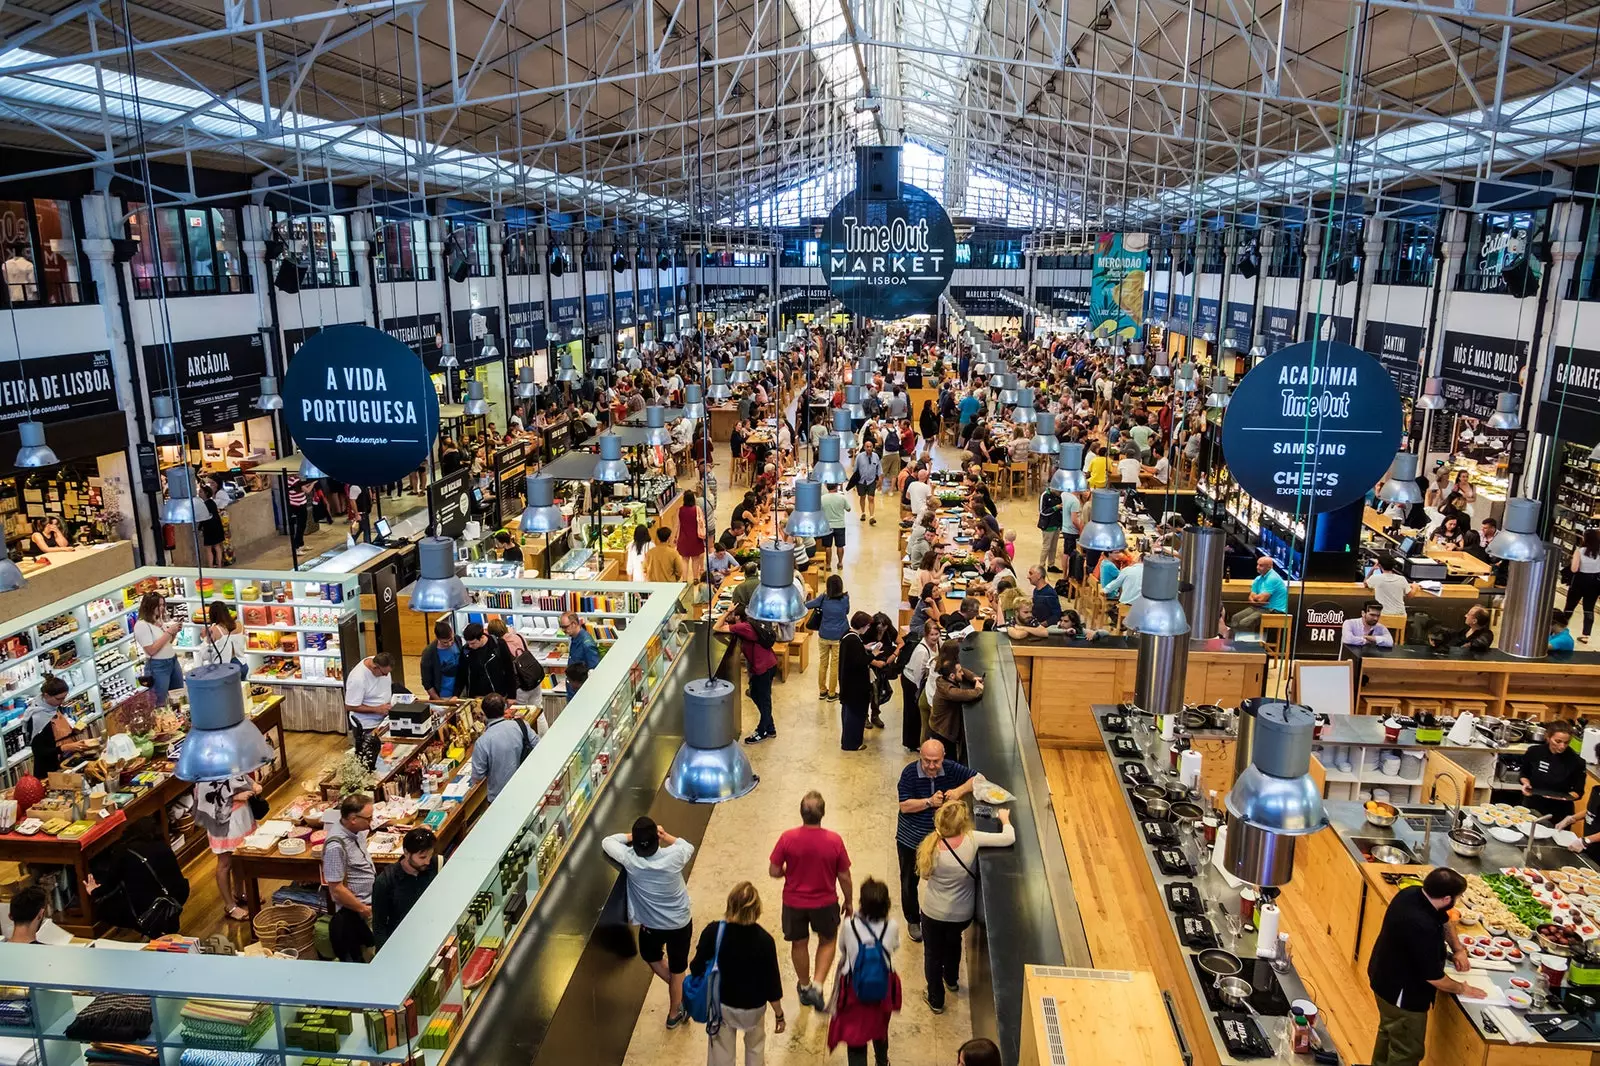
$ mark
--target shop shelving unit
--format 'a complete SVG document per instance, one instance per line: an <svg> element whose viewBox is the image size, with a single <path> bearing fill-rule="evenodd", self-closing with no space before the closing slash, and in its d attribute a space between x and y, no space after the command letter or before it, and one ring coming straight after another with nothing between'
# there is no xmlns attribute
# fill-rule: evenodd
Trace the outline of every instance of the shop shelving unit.
<svg viewBox="0 0 1600 1066"><path fill-rule="evenodd" d="M1585 530L1600 520L1600 466L1590 461L1591 448L1564 441L1561 454L1561 480L1556 490L1552 538L1568 555L1580 545Z"/></svg>
<svg viewBox="0 0 1600 1066"><path fill-rule="evenodd" d="M682 585L516 582L509 588L551 596L626 597L632 615L594 673L479 820L462 846L371 964L315 963L270 957L197 955L0 944L0 969L9 984L24 988L31 1008L31 1025L0 1029L0 1037L36 1044L42 1066L71 1066L82 1061L88 1043L65 1035L70 1024L98 993L152 996L153 1026L141 1044L158 1049L162 1066L177 1066L186 1045L181 1013L191 997L266 1008L271 1022L254 1048L276 1066L302 1066L311 1059L438 1066L448 1055L530 918L646 716L653 710L687 643ZM339 1034L332 1049L297 1046L290 1027L301 1012L343 1008L356 1012L349 1034ZM488 970L469 988L461 977L478 951ZM508 585L472 580L475 591ZM395 1039L372 1040L372 1031L392 1032Z"/></svg>

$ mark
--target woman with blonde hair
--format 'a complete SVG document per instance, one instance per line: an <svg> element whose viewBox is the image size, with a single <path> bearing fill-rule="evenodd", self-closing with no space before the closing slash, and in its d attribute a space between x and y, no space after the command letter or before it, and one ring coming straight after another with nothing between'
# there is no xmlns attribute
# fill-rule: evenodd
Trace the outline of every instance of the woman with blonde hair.
<svg viewBox="0 0 1600 1066"><path fill-rule="evenodd" d="M951 800L939 807L935 816L935 830L924 838L917 850L916 867L920 880L919 894L924 942L925 999L934 1014L943 1013L946 990L958 990L962 935L975 914L978 847L1012 845L1016 839L1007 808L996 811L1003 827L1000 833L975 832L970 811L962 800Z"/></svg>
<svg viewBox="0 0 1600 1066"><path fill-rule="evenodd" d="M764 1063L765 1017L769 1002L774 1010L776 1035L785 1032L786 1021L782 1005L782 986L775 943L771 935L758 924L762 911L761 897L752 882L742 880L728 894L724 920L704 928L689 970L698 978L714 964L720 973L721 1026L709 1038L707 1066L734 1066L736 1032L744 1031L744 1066L760 1066Z"/></svg>

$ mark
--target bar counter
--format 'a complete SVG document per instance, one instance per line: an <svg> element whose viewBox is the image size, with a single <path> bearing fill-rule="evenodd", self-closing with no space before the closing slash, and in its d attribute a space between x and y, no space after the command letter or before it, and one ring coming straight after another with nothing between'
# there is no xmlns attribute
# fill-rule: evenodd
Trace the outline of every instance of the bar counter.
<svg viewBox="0 0 1600 1066"><path fill-rule="evenodd" d="M1351 656L1357 663L1356 707L1373 711L1373 701L1397 702L1423 700L1477 703L1489 714L1546 719L1600 711L1600 652L1560 652L1541 659L1519 658L1495 649L1477 653L1459 647L1437 652L1430 647L1409 645L1388 649L1358 650Z"/></svg>
<svg viewBox="0 0 1600 1066"><path fill-rule="evenodd" d="M1370 590L1358 582L1309 581L1289 583L1288 612L1291 622L1286 648L1292 647L1296 659L1336 659L1342 656L1341 628L1345 620L1359 616L1363 604L1373 598ZM1437 594L1420 590L1407 596L1405 601L1412 623L1424 612L1434 625L1456 628L1463 627L1466 610L1480 602L1479 590L1471 585L1446 583ZM1222 582L1223 613L1229 618L1248 605L1251 581L1234 579Z"/></svg>

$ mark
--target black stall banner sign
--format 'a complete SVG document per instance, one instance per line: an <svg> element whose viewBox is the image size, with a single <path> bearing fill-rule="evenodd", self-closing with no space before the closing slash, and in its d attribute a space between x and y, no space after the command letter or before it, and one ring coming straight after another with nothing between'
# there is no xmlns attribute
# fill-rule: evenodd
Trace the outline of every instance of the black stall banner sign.
<svg viewBox="0 0 1600 1066"><path fill-rule="evenodd" d="M99 351L29 359L0 361L0 426L10 426L30 419L47 425L75 419L107 415L119 410L110 351Z"/></svg>
<svg viewBox="0 0 1600 1066"><path fill-rule="evenodd" d="M1295 320L1293 310L1269 306L1264 306L1262 312L1262 334L1263 346L1269 355L1294 342L1294 330Z"/></svg>
<svg viewBox="0 0 1600 1066"><path fill-rule="evenodd" d="M428 494L436 535L454 539L462 534L469 519L471 510L470 487L471 472L469 468L463 468L453 473L443 476L428 486Z"/></svg>
<svg viewBox="0 0 1600 1066"><path fill-rule="evenodd" d="M1303 318L1302 336L1307 340L1316 339L1324 342L1335 341L1344 344L1353 344L1354 318L1312 311L1308 311Z"/></svg>
<svg viewBox="0 0 1600 1066"><path fill-rule="evenodd" d="M292 360L304 343L321 331L323 327L319 325L296 329L286 328L282 331L284 348L285 362Z"/></svg>
<svg viewBox="0 0 1600 1066"><path fill-rule="evenodd" d="M245 335L171 343L171 356L181 417L185 431L214 431L227 429L255 415L251 406L260 394L260 377L267 373L264 338L259 332ZM168 374L167 345L156 344L143 347L149 385L153 393L172 393L174 378Z"/></svg>
<svg viewBox="0 0 1600 1066"><path fill-rule="evenodd" d="M1169 315L1170 300L1168 292L1160 291L1152 291L1150 295L1150 318L1164 324Z"/></svg>
<svg viewBox="0 0 1600 1066"><path fill-rule="evenodd" d="M1406 397L1416 397L1420 378L1420 357L1423 326L1377 321L1366 322L1362 348L1378 358L1394 380L1397 388Z"/></svg>
<svg viewBox="0 0 1600 1066"><path fill-rule="evenodd" d="M1206 298L1200 298L1196 304L1196 321L1198 329L1202 334L1209 331L1214 334L1218 332L1219 328L1221 307L1218 300Z"/></svg>
<svg viewBox="0 0 1600 1066"><path fill-rule="evenodd" d="M578 297L553 300L552 305L552 316L556 328L555 338L560 341L570 341L580 338L582 331L582 302Z"/></svg>
<svg viewBox="0 0 1600 1066"><path fill-rule="evenodd" d="M501 523L510 523L519 512L521 500L524 492L527 446L526 442L517 442L496 452L494 458L496 493Z"/></svg>
<svg viewBox="0 0 1600 1066"><path fill-rule="evenodd" d="M589 294L586 298L585 310L586 314L586 327L590 330L609 330L611 326L611 302L608 293Z"/></svg>
<svg viewBox="0 0 1600 1066"><path fill-rule="evenodd" d="M1301 639L1310 645L1329 650L1336 649L1343 643L1343 626L1346 620L1345 608L1332 601L1315 601L1305 606L1301 620Z"/></svg>
<svg viewBox="0 0 1600 1066"><path fill-rule="evenodd" d="M1600 411L1600 350L1583 349L1574 347L1558 347L1555 352L1547 393L1549 402L1559 405L1576 405L1590 411Z"/></svg>
<svg viewBox="0 0 1600 1066"><path fill-rule="evenodd" d="M613 296L616 324L618 328L626 328L635 325L635 301L633 291L616 291Z"/></svg>
<svg viewBox="0 0 1600 1066"><path fill-rule="evenodd" d="M443 322L441 313L436 312L424 315L391 318L382 320L382 331L409 347L423 362L430 373L438 373L438 361L444 350Z"/></svg>
<svg viewBox="0 0 1600 1066"><path fill-rule="evenodd" d="M505 349L501 346L500 309L496 306L457 310L452 313L453 335L457 357L463 367L472 367L500 361L503 357ZM496 343L496 348L489 349L488 342L492 338ZM486 349L497 353L485 357Z"/></svg>
<svg viewBox="0 0 1600 1066"><path fill-rule="evenodd" d="M1009 287L991 288L958 286L950 288L950 294L967 315L1018 317L1023 313L1020 306L1007 297L1021 298L1023 290ZM851 310L855 308L846 306Z"/></svg>
<svg viewBox="0 0 1600 1066"><path fill-rule="evenodd" d="M1253 344L1255 313L1254 304L1242 304L1230 302L1227 306L1226 323L1226 331L1238 347L1246 350Z"/></svg>
<svg viewBox="0 0 1600 1066"><path fill-rule="evenodd" d="M852 312L872 318L890 320L914 314L935 312L955 268L956 238L949 216L935 198L916 186L901 181L896 200L870 200L858 192L850 192L834 206L823 229L820 255L823 272L832 293Z"/></svg>
<svg viewBox="0 0 1600 1066"><path fill-rule="evenodd" d="M1361 499L1386 472L1398 449L1402 427L1401 399L1390 376L1371 355L1339 342L1301 342L1281 349L1258 364L1241 379L1222 423L1224 457L1235 480L1246 493L1267 506L1294 513L1328 513Z"/></svg>
<svg viewBox="0 0 1600 1066"><path fill-rule="evenodd" d="M1456 331L1448 331L1444 334L1440 376L1447 381L1493 393L1517 390L1522 373L1525 368L1528 349L1526 342L1514 339L1492 337Z"/></svg>
<svg viewBox="0 0 1600 1066"><path fill-rule="evenodd" d="M536 350L546 347L548 342L546 318L543 302L534 301L529 303L511 304L508 309L511 340L514 349L519 341L526 340L528 348Z"/></svg>
<svg viewBox="0 0 1600 1066"><path fill-rule="evenodd" d="M438 398L424 364L413 351L389 333L361 325L342 325L328 328L306 342L288 370L283 386L284 416L290 434L306 457L334 480L361 485L377 486L397 482L424 465L439 431Z"/></svg>

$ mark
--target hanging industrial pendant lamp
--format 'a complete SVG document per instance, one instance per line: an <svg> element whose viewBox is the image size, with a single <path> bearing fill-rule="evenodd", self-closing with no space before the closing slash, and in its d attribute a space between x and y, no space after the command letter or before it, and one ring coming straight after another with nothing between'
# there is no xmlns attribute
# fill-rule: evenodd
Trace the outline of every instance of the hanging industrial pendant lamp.
<svg viewBox="0 0 1600 1066"><path fill-rule="evenodd" d="M646 418L645 435L646 444L654 446L665 446L670 445L672 440L670 431L665 426L664 410L660 405L646 406L645 414Z"/></svg>
<svg viewBox="0 0 1600 1066"><path fill-rule="evenodd" d="M18 423L19 448L13 464L20 469L37 469L59 465L60 460L46 442L44 424L31 420Z"/></svg>
<svg viewBox="0 0 1600 1066"><path fill-rule="evenodd" d="M271 374L260 377L260 394L254 405L259 410L266 412L282 410L284 405L279 389L277 378Z"/></svg>
<svg viewBox="0 0 1600 1066"><path fill-rule="evenodd" d="M1048 488L1061 493L1077 493L1088 491L1090 486L1083 468L1084 446L1079 442L1063 442L1057 454L1057 465L1048 483Z"/></svg>
<svg viewBox="0 0 1600 1066"><path fill-rule="evenodd" d="M732 361L733 370L728 383L733 386L748 385L751 380L748 370L748 359L743 356L735 356Z"/></svg>
<svg viewBox="0 0 1600 1066"><path fill-rule="evenodd" d="M831 535L831 526L821 507L822 483L808 479L797 479L795 483L795 497L794 508L785 524L785 529L792 535L798 537L818 538Z"/></svg>
<svg viewBox="0 0 1600 1066"><path fill-rule="evenodd" d="M1219 372L1212 377L1206 404L1209 409L1218 410L1227 409L1231 400L1231 382Z"/></svg>
<svg viewBox="0 0 1600 1066"><path fill-rule="evenodd" d="M1442 379L1436 377L1427 379L1424 384L1422 394L1414 401L1414 407L1419 410L1444 410L1448 404L1443 394L1443 386Z"/></svg>
<svg viewBox="0 0 1600 1066"><path fill-rule="evenodd" d="M763 373L766 369L766 362L763 356L763 352L761 348L753 343L751 349L751 354L747 366L748 371L752 374L756 374Z"/></svg>
<svg viewBox="0 0 1600 1066"><path fill-rule="evenodd" d="M551 478L540 475L527 479L527 503L519 521L519 527L522 532L547 534L561 531L565 526L565 518L561 510L554 502L554 483Z"/></svg>
<svg viewBox="0 0 1600 1066"><path fill-rule="evenodd" d="M1379 500L1389 503L1411 505L1424 503L1424 495L1417 481L1418 477L1419 457L1414 453L1402 451L1395 456L1382 487L1377 494Z"/></svg>
<svg viewBox="0 0 1600 1066"><path fill-rule="evenodd" d="M1172 372L1169 359L1165 352L1158 351L1150 370L1151 378L1160 381L1171 380Z"/></svg>
<svg viewBox="0 0 1600 1066"><path fill-rule="evenodd" d="M795 560L793 548L774 541L766 541L760 545L760 583L753 592L744 613L753 620L778 624L797 622L804 618L806 611L803 587L795 574Z"/></svg>
<svg viewBox="0 0 1600 1066"><path fill-rule="evenodd" d="M532 399L537 397L538 387L533 368L524 366L519 371L516 394L519 399Z"/></svg>
<svg viewBox="0 0 1600 1066"><path fill-rule="evenodd" d="M1542 560L1546 553L1545 544L1537 532L1539 504L1536 500L1514 497L1506 501L1502 515L1503 527L1486 547L1490 557L1510 562L1531 562Z"/></svg>
<svg viewBox="0 0 1600 1066"><path fill-rule="evenodd" d="M489 415L489 405L486 400L483 382L476 380L468 381L467 396L463 405L464 414L469 417L483 417Z"/></svg>
<svg viewBox="0 0 1600 1066"><path fill-rule="evenodd" d="M238 667L230 663L212 663L190 670L183 679L189 703L189 729L183 740L173 773L180 780L194 782L222 781L255 772L271 762L275 755L263 734L245 715L243 691Z"/></svg>
<svg viewBox="0 0 1600 1066"><path fill-rule="evenodd" d="M177 466L166 470L167 496L161 507L162 523L174 525L187 525L205 521L210 515L204 501L194 492L192 471L187 466Z"/></svg>
<svg viewBox="0 0 1600 1066"><path fill-rule="evenodd" d="M1514 392L1505 391L1498 394L1496 412L1487 420L1486 425L1490 428L1502 431L1514 431L1521 428L1520 413L1520 395Z"/></svg>
<svg viewBox="0 0 1600 1066"><path fill-rule="evenodd" d="M418 543L419 578L412 588L409 606L412 611L438 614L451 612L469 605L470 599L466 586L456 572L454 542L447 537L429 536Z"/></svg>
<svg viewBox="0 0 1600 1066"><path fill-rule="evenodd" d="M1036 423L1039 415L1034 407L1034 390L1030 388L1024 388L1018 390L1016 403L1011 412L1011 420L1016 424L1023 425Z"/></svg>
<svg viewBox="0 0 1600 1066"><path fill-rule="evenodd" d="M716 803L739 798L749 793L760 782L738 740L740 704L736 688L730 681L714 678L701 678L685 683L682 692L684 740L668 771L666 785L668 793L677 800L693 803Z"/></svg>
<svg viewBox="0 0 1600 1066"><path fill-rule="evenodd" d="M1126 357L1126 362L1129 367L1143 367L1146 363L1146 357L1141 347L1130 349Z"/></svg>
<svg viewBox="0 0 1600 1066"><path fill-rule="evenodd" d="M612 356L608 346L602 338L597 344L594 351L590 357L588 365L589 369L596 372L609 372L612 368Z"/></svg>
<svg viewBox="0 0 1600 1066"><path fill-rule="evenodd" d="M438 361L438 367L442 370L458 369L460 365L454 350L454 345L444 349Z"/></svg>
<svg viewBox="0 0 1600 1066"><path fill-rule="evenodd" d="M853 427L853 418L847 406L834 410L834 437L839 444L842 454L847 454L854 450L855 444L855 435Z"/></svg>
<svg viewBox="0 0 1600 1066"><path fill-rule="evenodd" d="M989 386L993 389L1001 389L1006 387L1008 374L1004 361L996 360L993 364L994 368L989 379Z"/></svg>
<svg viewBox="0 0 1600 1066"><path fill-rule="evenodd" d="M599 458L592 476L594 480L613 483L630 481L630 472L621 452L621 439L614 433L608 432L598 435Z"/></svg>
<svg viewBox="0 0 1600 1066"><path fill-rule="evenodd" d="M1004 381L998 398L1002 404L1011 405L1017 402L1019 394L1019 383L1016 375L1007 373L1004 377Z"/></svg>
<svg viewBox="0 0 1600 1066"><path fill-rule="evenodd" d="M1029 443L1028 450L1030 454L1043 455L1055 455L1060 451L1061 445L1056 435L1056 424L1055 415L1048 411L1037 413L1035 432Z"/></svg>
<svg viewBox="0 0 1600 1066"><path fill-rule="evenodd" d="M1126 535L1120 521L1120 496L1116 491L1108 489L1096 489L1092 491L1090 507L1091 520L1082 528L1078 543L1082 548L1099 551L1119 551L1125 549L1127 544Z"/></svg>
<svg viewBox="0 0 1600 1066"><path fill-rule="evenodd" d="M842 485L847 482L848 476L840 460L841 452L839 437L831 434L821 438L817 448L817 459L812 469L812 478L818 483L824 485Z"/></svg>
<svg viewBox="0 0 1600 1066"><path fill-rule="evenodd" d="M1261 344L1257 343L1250 348L1248 354L1252 360L1258 360L1263 358L1267 355L1267 351Z"/></svg>
<svg viewBox="0 0 1600 1066"><path fill-rule="evenodd" d="M683 410L683 417L687 419L696 420L704 419L706 415L701 386L697 384L688 384L685 388L685 400Z"/></svg>
<svg viewBox="0 0 1600 1066"><path fill-rule="evenodd" d="M1125 627L1137 633L1153 636L1179 636L1190 632L1190 626L1179 598L1179 573L1181 564L1177 556L1152 554L1144 560L1144 582L1140 595L1131 606L1124 623Z"/></svg>
<svg viewBox="0 0 1600 1066"><path fill-rule="evenodd" d="M495 339L492 335L485 335L483 347L481 350L480 357L483 362L487 362L499 359L501 355Z"/></svg>
<svg viewBox="0 0 1600 1066"><path fill-rule="evenodd" d="M863 389L857 385L850 385L845 388L845 402L843 409L850 419L865 419L866 415L863 397Z"/></svg>
<svg viewBox="0 0 1600 1066"><path fill-rule="evenodd" d="M714 403L727 401L731 399L732 393L731 388L726 378L726 372L720 367L712 368L712 384L706 394L706 398Z"/></svg>
<svg viewBox="0 0 1600 1066"><path fill-rule="evenodd" d="M1178 368L1173 380L1173 387L1175 392L1186 395L1198 392L1197 372L1193 363L1186 361Z"/></svg>
<svg viewBox="0 0 1600 1066"><path fill-rule="evenodd" d="M151 411L152 415L151 432L155 439L159 440L179 439L184 435L181 423L175 414L174 402L171 396L158 393L151 398Z"/></svg>
<svg viewBox="0 0 1600 1066"><path fill-rule="evenodd" d="M558 383L569 384L575 384L580 381L580 377L575 367L572 355L568 352L564 352L559 356L558 371L555 379Z"/></svg>

